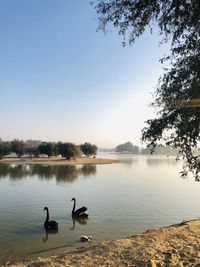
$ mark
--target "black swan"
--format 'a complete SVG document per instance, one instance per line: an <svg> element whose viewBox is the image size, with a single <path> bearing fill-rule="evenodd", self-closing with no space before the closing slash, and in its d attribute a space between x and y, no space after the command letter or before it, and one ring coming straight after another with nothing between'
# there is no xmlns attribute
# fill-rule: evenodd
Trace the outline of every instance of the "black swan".
<svg viewBox="0 0 200 267"><path fill-rule="evenodd" d="M45 207L44 210L46 210L47 214L46 219L44 223L44 226L46 230L57 230L58 228L58 223L55 221L49 221L49 211L47 207Z"/></svg>
<svg viewBox="0 0 200 267"><path fill-rule="evenodd" d="M85 208L84 206L76 210L75 211L76 203L76 199L74 198L73 197L71 201L74 201L74 203L72 211L72 216L80 218L87 218L88 216L89 215L85 213L87 210L86 206Z"/></svg>

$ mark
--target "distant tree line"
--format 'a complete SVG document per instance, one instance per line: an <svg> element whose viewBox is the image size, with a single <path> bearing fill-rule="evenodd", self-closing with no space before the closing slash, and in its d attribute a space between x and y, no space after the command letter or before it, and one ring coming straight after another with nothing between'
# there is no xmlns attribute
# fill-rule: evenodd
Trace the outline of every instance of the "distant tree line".
<svg viewBox="0 0 200 267"><path fill-rule="evenodd" d="M130 142L126 142L124 143L119 145L115 147L115 152L124 153L141 154L152 154L152 148L149 146L148 146L145 148L139 148L138 146L134 145ZM173 148L168 146L160 145L156 147L154 154L161 155L178 155L178 149Z"/></svg>
<svg viewBox="0 0 200 267"><path fill-rule="evenodd" d="M63 157L69 160L73 158L79 157L82 153L88 157L92 155L96 155L97 151L97 146L93 144L87 143L86 143L79 145L75 145L74 143L66 142L65 143L61 142L43 142L39 140L28 140L25 142L22 140L15 139L11 141L2 141L0 138L0 159L4 156L11 154L9 153L14 153L18 156L16 157L21 157L24 155L28 155L31 157L38 157L43 154L43 155L47 155L48 157L61 155Z"/></svg>
<svg viewBox="0 0 200 267"><path fill-rule="evenodd" d="M139 153L139 147L134 145L130 142L126 142L126 143L118 145L116 148L116 152L127 152L137 154Z"/></svg>

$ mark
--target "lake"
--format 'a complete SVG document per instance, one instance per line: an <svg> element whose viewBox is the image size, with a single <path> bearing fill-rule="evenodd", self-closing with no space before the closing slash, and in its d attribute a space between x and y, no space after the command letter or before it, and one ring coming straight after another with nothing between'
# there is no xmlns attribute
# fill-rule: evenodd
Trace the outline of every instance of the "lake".
<svg viewBox="0 0 200 267"><path fill-rule="evenodd" d="M34 165L30 166L10 165L0 165L0 229L1 233L0 246L0 263L16 260L20 260L28 256L40 256L42 252L50 252L53 248L72 247L80 245L80 235L91 235L94 241L115 239L129 236L133 234L143 232L150 228L164 226L190 219L199 218L200 212L199 201L200 183L196 182L191 178L187 180L180 178L181 162L176 162L174 158L150 156L138 156L114 154L98 155L105 159L106 157L119 159L123 162L117 164L101 165L67 166L46 166ZM71 198L77 198L77 207L88 206L89 219L82 222L73 221L71 215L72 205ZM59 223L59 229L57 233L45 233L43 226L46 214L43 210L45 206L49 206L50 219L55 220Z"/></svg>

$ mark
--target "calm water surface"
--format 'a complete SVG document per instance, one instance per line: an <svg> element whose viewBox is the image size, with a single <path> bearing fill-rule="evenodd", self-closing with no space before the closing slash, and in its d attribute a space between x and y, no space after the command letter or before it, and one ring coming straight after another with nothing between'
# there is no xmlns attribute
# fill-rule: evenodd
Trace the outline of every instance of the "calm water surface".
<svg viewBox="0 0 200 267"><path fill-rule="evenodd" d="M123 155L111 155L107 154L100 157L119 158L124 162L118 164L104 165L64 166L40 166L0 165L0 230L1 234L0 245L0 263L24 258L28 256L39 256L41 252L46 252L65 246L77 246L81 235L91 235L95 241L125 237L132 234L142 232L150 228L163 226L189 219L199 218L200 213L199 200L200 184L192 179L184 180L180 178L181 163L172 158ZM89 219L83 222L73 221L71 217L72 204L71 197L77 197L77 207L88 206ZM46 214L43 209L46 205L50 209L50 219L56 220L59 224L59 233L46 234L43 227Z"/></svg>

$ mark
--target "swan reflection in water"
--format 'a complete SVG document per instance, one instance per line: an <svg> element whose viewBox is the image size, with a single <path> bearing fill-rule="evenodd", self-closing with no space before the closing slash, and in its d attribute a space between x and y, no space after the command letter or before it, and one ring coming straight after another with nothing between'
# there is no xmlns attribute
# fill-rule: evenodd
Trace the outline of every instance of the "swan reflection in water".
<svg viewBox="0 0 200 267"><path fill-rule="evenodd" d="M88 217L85 217L83 218L72 215L72 227L70 227L70 231L74 231L76 223L77 222L81 225L86 225L88 221Z"/></svg>
<svg viewBox="0 0 200 267"><path fill-rule="evenodd" d="M45 228L44 236L42 238L43 243L44 243L48 241L48 237L50 233L50 235L57 234L58 233L58 229L54 230L46 230Z"/></svg>

